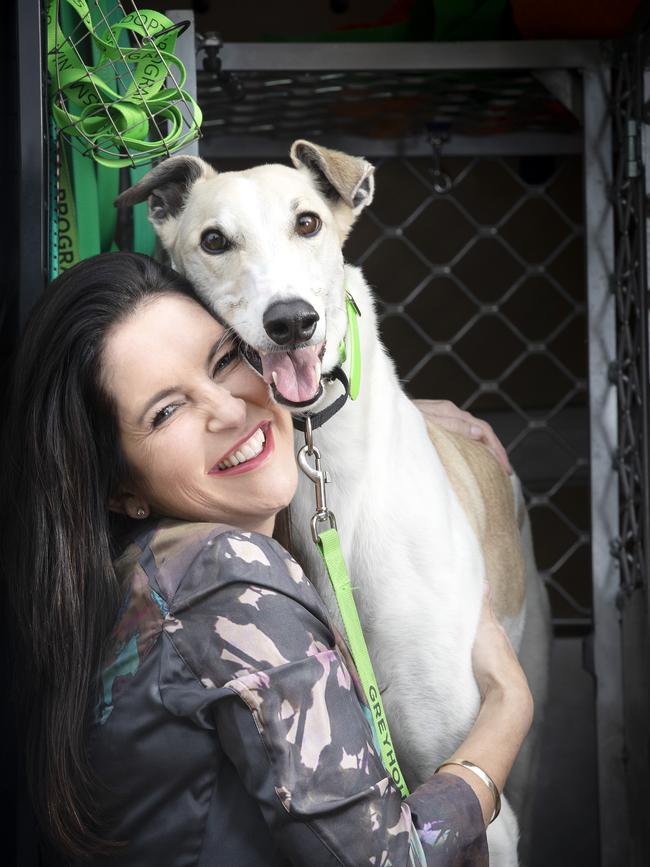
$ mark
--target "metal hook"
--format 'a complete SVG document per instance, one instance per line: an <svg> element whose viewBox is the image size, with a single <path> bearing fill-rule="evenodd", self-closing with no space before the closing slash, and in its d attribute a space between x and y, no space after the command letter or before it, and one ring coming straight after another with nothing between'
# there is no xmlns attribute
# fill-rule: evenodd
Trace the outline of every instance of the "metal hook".
<svg viewBox="0 0 650 867"><path fill-rule="evenodd" d="M329 527L336 530L336 523L334 515L327 507L326 492L325 485L330 481L327 472L321 469L321 458L319 450L312 444L307 443L298 451L297 460L300 469L315 485L316 510L311 520L312 535L315 542L319 542L318 523L329 522ZM314 466L309 463L308 456L314 457ZM311 429L309 425L309 437L311 441Z"/></svg>
<svg viewBox="0 0 650 867"><path fill-rule="evenodd" d="M219 33L215 31L208 31L205 35L197 34L197 55L204 51L203 64L203 70L210 73L231 100L236 101L242 100L245 96L244 84L237 75L229 71L223 70L220 53L223 47L223 42Z"/></svg>
<svg viewBox="0 0 650 867"><path fill-rule="evenodd" d="M313 445L311 453L307 444L299 450L297 457L299 467L305 474L315 484L316 502L316 508L317 512L327 511L327 507L325 486L328 480L327 473L322 470L319 450ZM314 457L314 467L308 462L308 456Z"/></svg>
<svg viewBox="0 0 650 867"><path fill-rule="evenodd" d="M431 133L428 137L428 141L432 149L432 158L433 166L429 171L433 178L433 187L434 191L440 194L447 194L452 187L453 183L449 175L441 168L442 148L443 144L448 140L449 136L445 134L437 135Z"/></svg>

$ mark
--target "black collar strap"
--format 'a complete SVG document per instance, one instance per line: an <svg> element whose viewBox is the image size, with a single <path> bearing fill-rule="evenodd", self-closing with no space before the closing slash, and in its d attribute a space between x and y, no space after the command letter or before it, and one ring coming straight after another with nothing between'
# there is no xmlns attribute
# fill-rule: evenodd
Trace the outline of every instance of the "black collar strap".
<svg viewBox="0 0 650 867"><path fill-rule="evenodd" d="M309 415L312 430L319 428L342 408L349 396L349 382L347 377L340 367L336 367L332 371L326 378L330 381L336 379L343 384L345 391L331 404L321 411L316 413L308 413L301 415L293 415L293 425L296 430L303 432L305 431L305 418Z"/></svg>

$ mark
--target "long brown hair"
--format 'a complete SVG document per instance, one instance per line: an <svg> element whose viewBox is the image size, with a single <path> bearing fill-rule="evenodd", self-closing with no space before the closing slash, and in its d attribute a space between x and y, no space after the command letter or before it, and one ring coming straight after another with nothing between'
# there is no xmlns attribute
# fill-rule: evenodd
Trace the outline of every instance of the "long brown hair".
<svg viewBox="0 0 650 867"><path fill-rule="evenodd" d="M151 296L174 293L195 298L191 285L180 275L144 256L118 252L85 260L56 279L37 303L23 336L14 367L2 461L4 477L0 485L0 554L5 598L10 603L16 663L16 697L19 704L20 730L24 732L27 779L38 820L56 847L75 857L90 856L107 848L100 837L96 807L96 787L86 753L85 739L97 692L102 651L119 605L119 589L113 567L112 528L108 508L109 498L129 474L121 455L113 403L101 387L100 360L107 332Z"/></svg>

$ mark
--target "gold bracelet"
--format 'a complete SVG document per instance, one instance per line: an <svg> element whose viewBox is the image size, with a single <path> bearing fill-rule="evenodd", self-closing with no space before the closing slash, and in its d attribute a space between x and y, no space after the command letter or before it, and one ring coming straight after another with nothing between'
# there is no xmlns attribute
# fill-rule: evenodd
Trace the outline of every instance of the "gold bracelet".
<svg viewBox="0 0 650 867"><path fill-rule="evenodd" d="M494 799L494 808L492 816L488 824L490 824L498 817L501 807L501 798L497 786L489 775L479 767L469 761L460 759L455 761L451 759L444 762L436 769L435 774L447 765L457 765L463 767L472 772L487 786Z"/></svg>

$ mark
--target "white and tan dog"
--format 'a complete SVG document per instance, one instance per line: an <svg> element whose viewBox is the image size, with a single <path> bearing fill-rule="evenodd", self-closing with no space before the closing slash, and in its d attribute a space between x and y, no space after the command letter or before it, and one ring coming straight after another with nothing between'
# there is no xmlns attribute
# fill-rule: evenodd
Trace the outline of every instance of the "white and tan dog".
<svg viewBox="0 0 650 867"><path fill-rule="evenodd" d="M362 382L358 400L349 402L314 435L333 483L327 487L329 503L336 516L362 622L403 771L411 788L426 780L469 732L479 707L479 695L472 671L471 652L486 576L492 586L494 607L519 654L530 681L539 717L545 699L550 631L547 598L534 562L530 529L518 482L511 483L484 446L450 434L426 421L403 391L379 337L372 295L359 269L344 264L342 245L359 212L371 202L374 190L373 167L365 161L298 140L290 150L294 168L268 164L239 172L218 173L199 158L179 156L166 160L118 198L121 207L149 199L149 216L174 266L187 275L221 321L232 327L249 347L250 358L282 403L316 411L331 402L340 385L321 385L321 377L339 364L339 345L346 335L345 291L351 292L361 312ZM337 605L310 533L309 520L314 511L313 485L302 478L292 507L293 527L302 561L337 621ZM504 867L517 864L517 821L507 801L500 817L489 829L491 864ZM525 794L534 783L536 737L533 731L513 772L509 792L519 811L525 812Z"/></svg>

